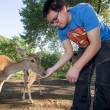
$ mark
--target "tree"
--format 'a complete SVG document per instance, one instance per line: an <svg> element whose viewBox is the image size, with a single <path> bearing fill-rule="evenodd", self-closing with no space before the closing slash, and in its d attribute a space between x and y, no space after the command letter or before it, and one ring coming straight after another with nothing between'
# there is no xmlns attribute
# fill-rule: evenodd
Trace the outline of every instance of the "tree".
<svg viewBox="0 0 110 110"><path fill-rule="evenodd" d="M52 44L51 42L53 42L57 45L58 44L58 40L56 40L57 38L55 29L51 26L48 25L46 21L43 17L42 12L42 8L44 0L39 1L37 0L23 0L23 3L25 7L20 10L20 14L22 17L21 21L23 22L25 31L22 35L21 33L21 37L25 39L28 44L33 48L34 47L39 47L41 51L42 49L43 51L43 47L48 44L49 45L51 45ZM50 50L52 46L49 46L50 48ZM54 48L52 49L53 51L54 49ZM50 42L50 44L48 43Z"/></svg>
<svg viewBox="0 0 110 110"><path fill-rule="evenodd" d="M14 60L19 60L20 57L19 56L16 52L16 47L24 48L28 54L33 53L34 53L34 49L29 48L28 44L25 42L25 40L20 37L17 36L12 38L12 39L7 38L3 36L0 36L0 54L9 56L11 58Z"/></svg>

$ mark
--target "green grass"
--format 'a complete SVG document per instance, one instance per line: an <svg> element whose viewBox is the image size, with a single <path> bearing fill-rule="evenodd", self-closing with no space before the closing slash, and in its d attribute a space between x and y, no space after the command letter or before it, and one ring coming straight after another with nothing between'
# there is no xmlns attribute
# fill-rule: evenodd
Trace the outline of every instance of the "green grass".
<svg viewBox="0 0 110 110"><path fill-rule="evenodd" d="M65 75L64 72L57 72L53 74L52 77L54 78L65 79Z"/></svg>
<svg viewBox="0 0 110 110"><path fill-rule="evenodd" d="M21 71L19 72L17 72L13 77L12 75L11 79L19 80L24 78L23 77L24 73Z"/></svg>

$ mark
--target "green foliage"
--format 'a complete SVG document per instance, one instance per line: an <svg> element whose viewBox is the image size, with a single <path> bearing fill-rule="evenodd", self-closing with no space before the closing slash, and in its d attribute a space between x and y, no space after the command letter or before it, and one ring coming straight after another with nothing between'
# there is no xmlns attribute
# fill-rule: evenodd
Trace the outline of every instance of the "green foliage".
<svg viewBox="0 0 110 110"><path fill-rule="evenodd" d="M36 47L40 47L40 48L42 52L42 48L46 45L47 45L47 43L52 41L53 42L57 44L59 42L54 42L53 40L57 41L56 33L55 28L51 27L53 26L47 25L49 24L45 21L47 20L43 18L43 16L42 12L43 6L42 8L44 0L33 0L35 1L31 0L23 0L24 7L20 10L20 14L22 17L21 21L23 22L25 31L22 35L21 33L21 37L26 40L26 41L30 46L31 44L31 48ZM49 45L51 45L50 43ZM54 48L53 49L54 51Z"/></svg>
<svg viewBox="0 0 110 110"><path fill-rule="evenodd" d="M19 71L21 72L18 72L11 77L11 79L18 80L19 80L23 79L23 75L24 75L23 71Z"/></svg>
<svg viewBox="0 0 110 110"><path fill-rule="evenodd" d="M42 65L46 68L44 69L47 69L53 66L59 59L61 55L60 53L56 53L50 54L49 52L45 52L41 54L41 61ZM52 75L52 77L57 78L65 78L65 75L70 66L69 62L68 64L66 64L60 69Z"/></svg>
<svg viewBox="0 0 110 110"><path fill-rule="evenodd" d="M21 21L23 22L24 26L24 28L26 31L22 37L27 40L28 43L33 42L33 46L36 42L36 40L40 33L41 36L43 32L44 33L45 33L44 29L45 30L46 23L42 16L42 9L41 4L38 3L34 0L35 1L31 0L23 0L23 2L25 6L24 9L23 7L21 11L20 9L20 14L22 17Z"/></svg>
<svg viewBox="0 0 110 110"><path fill-rule="evenodd" d="M16 45L14 42L9 39L2 37L0 37L0 54L6 55L13 59L14 60L17 58L16 55L15 49Z"/></svg>
<svg viewBox="0 0 110 110"><path fill-rule="evenodd" d="M51 76L54 78L61 79L65 79L66 77L65 78L65 73L61 71L59 71L55 73Z"/></svg>
<svg viewBox="0 0 110 110"><path fill-rule="evenodd" d="M16 61L17 59L18 61L20 57L16 52L16 47L24 48L25 49L27 53L31 53L35 50L30 48L29 48L28 44L24 41L26 40L21 39L23 38L17 37L17 36L11 39L6 38L2 36L0 36L0 54L2 55L6 55L10 57L11 58Z"/></svg>
<svg viewBox="0 0 110 110"><path fill-rule="evenodd" d="M50 54L49 52L45 52L43 53L42 53L40 57L41 57L41 62L42 64L45 68L46 69L52 66L57 62L61 55L60 53L56 53Z"/></svg>

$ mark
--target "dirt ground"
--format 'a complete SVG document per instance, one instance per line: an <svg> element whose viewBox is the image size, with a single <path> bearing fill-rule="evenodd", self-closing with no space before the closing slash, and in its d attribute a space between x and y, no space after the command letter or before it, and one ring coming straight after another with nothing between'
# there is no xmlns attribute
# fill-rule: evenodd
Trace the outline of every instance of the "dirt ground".
<svg viewBox="0 0 110 110"><path fill-rule="evenodd" d="M71 105L72 103L72 99L74 91L74 85L71 84L67 82L69 81L64 80L60 80L56 79L57 80L53 79L55 80L45 80L41 81L41 85L40 88L37 84L37 82L34 83L32 87L32 95L34 102L33 106L29 101L27 96L27 98L24 102L22 99L23 83L24 82L17 80L10 80L4 84L2 92L0 95L0 110L70 110ZM40 96L39 89L41 89L43 94L41 95ZM93 90L90 91L93 92Z"/></svg>

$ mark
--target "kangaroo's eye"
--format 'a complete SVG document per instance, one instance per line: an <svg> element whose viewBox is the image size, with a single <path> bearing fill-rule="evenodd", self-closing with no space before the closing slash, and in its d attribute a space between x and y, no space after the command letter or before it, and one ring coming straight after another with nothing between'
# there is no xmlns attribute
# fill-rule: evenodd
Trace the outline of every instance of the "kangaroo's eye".
<svg viewBox="0 0 110 110"><path fill-rule="evenodd" d="M30 62L35 63L35 60L33 59L30 60L32 61Z"/></svg>

